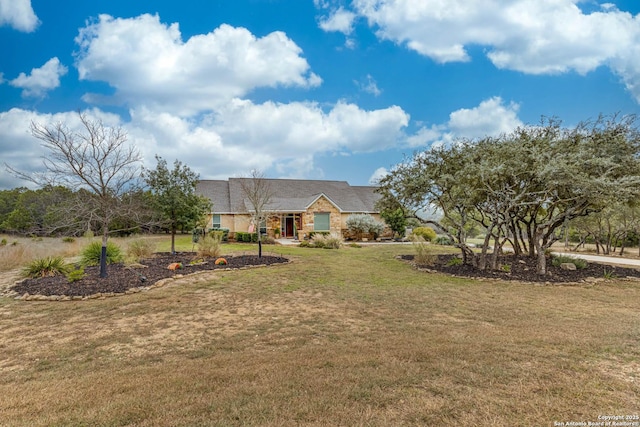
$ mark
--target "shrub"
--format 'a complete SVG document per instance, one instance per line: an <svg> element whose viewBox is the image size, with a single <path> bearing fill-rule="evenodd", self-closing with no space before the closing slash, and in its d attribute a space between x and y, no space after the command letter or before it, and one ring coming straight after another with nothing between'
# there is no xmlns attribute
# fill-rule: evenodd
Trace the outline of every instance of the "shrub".
<svg viewBox="0 0 640 427"><path fill-rule="evenodd" d="M402 208L398 208L394 210L384 210L381 212L381 216L390 229L394 232L396 236L400 237L404 237L405 231L407 224L407 220L405 216L404 212Z"/></svg>
<svg viewBox="0 0 640 427"><path fill-rule="evenodd" d="M552 258L552 266L559 267L563 263L573 263L577 269L582 269L586 268L588 264L586 260L566 255L554 255Z"/></svg>
<svg viewBox="0 0 640 427"><path fill-rule="evenodd" d="M277 241L273 238L265 235L266 236L262 236L262 243L265 244L275 244L276 242Z"/></svg>
<svg viewBox="0 0 640 427"><path fill-rule="evenodd" d="M0 240L0 246L6 246L7 244L8 243L6 238L2 238L4 239Z"/></svg>
<svg viewBox="0 0 640 427"><path fill-rule="evenodd" d="M321 235L316 237L310 241L302 241L299 246L302 247L320 248L327 249L339 249L342 245L342 239L338 237L328 235L328 236Z"/></svg>
<svg viewBox="0 0 640 427"><path fill-rule="evenodd" d="M338 237L332 236L324 236L319 239L316 239L315 243L317 244L321 242L323 248L328 249L339 249L342 245L342 239Z"/></svg>
<svg viewBox="0 0 640 427"><path fill-rule="evenodd" d="M227 243L230 230L227 228L212 228L209 233L216 232L222 232L222 241Z"/></svg>
<svg viewBox="0 0 640 427"><path fill-rule="evenodd" d="M140 261L142 259L151 257L155 251L155 246L152 242L147 239L138 239L130 241L128 247L127 252L128 258L136 261Z"/></svg>
<svg viewBox="0 0 640 427"><path fill-rule="evenodd" d="M63 242L67 243L71 243L75 242L75 238L68 236L67 237L63 237L62 240Z"/></svg>
<svg viewBox="0 0 640 427"><path fill-rule="evenodd" d="M316 235L321 236L326 236L330 235L330 232L326 231L312 231L308 233L308 238L313 240Z"/></svg>
<svg viewBox="0 0 640 427"><path fill-rule="evenodd" d="M67 272L66 276L69 282L74 282L80 280L85 277L85 272L84 268L80 266L80 267L72 269Z"/></svg>
<svg viewBox="0 0 640 427"><path fill-rule="evenodd" d="M435 232L432 228L428 227L418 227L414 229L413 230L413 235L422 237L425 241L430 242L436 239L437 236Z"/></svg>
<svg viewBox="0 0 640 427"><path fill-rule="evenodd" d="M60 256L54 257L48 257L34 260L23 270L23 274L27 277L34 278L61 275L66 274L69 270L68 266L65 262L64 258Z"/></svg>
<svg viewBox="0 0 640 427"><path fill-rule="evenodd" d="M84 248L81 255L81 263L86 266L99 265L102 249L102 243L99 241L94 241ZM109 264L123 261L123 257L121 249L114 243L108 241L106 251L106 263Z"/></svg>
<svg viewBox="0 0 640 427"><path fill-rule="evenodd" d="M446 265L449 266L456 266L464 264L462 259L458 257L454 257L448 261Z"/></svg>
<svg viewBox="0 0 640 427"><path fill-rule="evenodd" d="M222 233L211 233L211 235L206 237L202 239L198 242L198 256L207 257L218 257L221 252L222 239L223 235Z"/></svg>
<svg viewBox="0 0 640 427"><path fill-rule="evenodd" d="M346 225L349 232L356 235L358 239L361 239L363 234L369 233L376 237L384 231L384 224L377 221L370 214L351 214L346 221Z"/></svg>
<svg viewBox="0 0 640 427"><path fill-rule="evenodd" d="M436 257L431 251L430 245L422 236L413 234L412 237L412 243L416 253L414 260L419 265L432 265L436 262Z"/></svg>
<svg viewBox="0 0 640 427"><path fill-rule="evenodd" d="M219 239L221 241L225 241L225 233L223 230L217 229L213 229L209 231L209 236L212 237Z"/></svg>
<svg viewBox="0 0 640 427"><path fill-rule="evenodd" d="M435 240L435 242L434 243L439 245L450 246L454 244L448 236L438 236Z"/></svg>
<svg viewBox="0 0 640 427"><path fill-rule="evenodd" d="M236 242L242 242L246 243L257 242L257 233L239 232L235 232L235 238Z"/></svg>

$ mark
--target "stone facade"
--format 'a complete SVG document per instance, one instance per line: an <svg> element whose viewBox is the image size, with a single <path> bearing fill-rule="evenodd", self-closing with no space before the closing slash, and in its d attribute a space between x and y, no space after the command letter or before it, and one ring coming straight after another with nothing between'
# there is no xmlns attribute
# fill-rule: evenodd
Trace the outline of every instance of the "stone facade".
<svg viewBox="0 0 640 427"><path fill-rule="evenodd" d="M316 231L314 221L315 213L330 213L330 231L332 234L341 235L341 212L336 206L325 197L321 195L307 210L307 211L301 214L302 220L302 229L298 231L307 234L313 231Z"/></svg>
<svg viewBox="0 0 640 427"><path fill-rule="evenodd" d="M316 202L312 204L306 212L295 214L296 229L301 240L308 236L310 232L316 231L314 221L315 213L330 213L330 230L328 230L331 234L346 237L350 236L347 230L346 222L348 218L353 213L343 213L325 197L320 197ZM249 214L221 214L221 227L230 229L230 237L234 238L235 231L240 231L247 232L250 224L251 218ZM276 234L275 230L285 226L283 220L286 214L276 214L269 217L267 221L267 235L274 237L283 237L281 235ZM384 223L379 214L371 214L378 221ZM211 215L209 215L208 221L209 227L212 224ZM385 230L388 235L390 230Z"/></svg>

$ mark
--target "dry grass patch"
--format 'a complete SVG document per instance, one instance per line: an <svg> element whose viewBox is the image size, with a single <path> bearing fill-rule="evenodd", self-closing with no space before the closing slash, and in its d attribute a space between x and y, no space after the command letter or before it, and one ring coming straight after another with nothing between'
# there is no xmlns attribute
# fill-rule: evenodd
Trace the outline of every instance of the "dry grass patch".
<svg viewBox="0 0 640 427"><path fill-rule="evenodd" d="M392 257L411 248L391 246L313 252L295 247L280 250L297 258L295 263L274 267L193 276L144 294L75 303L30 303L0 299L0 418L10 426L89 425L181 426L286 425L386 426L391 425L483 425L508 426L553 425L553 421L596 420L599 414L635 414L640 387L637 369L640 315L636 306L640 293L637 284L613 281L593 287L530 286L515 283L471 281L419 272Z"/></svg>

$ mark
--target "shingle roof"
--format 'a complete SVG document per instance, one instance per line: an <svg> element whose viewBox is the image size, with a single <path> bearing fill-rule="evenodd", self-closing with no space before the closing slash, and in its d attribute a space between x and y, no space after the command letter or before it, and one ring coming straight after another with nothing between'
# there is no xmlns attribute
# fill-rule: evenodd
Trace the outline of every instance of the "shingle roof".
<svg viewBox="0 0 640 427"><path fill-rule="evenodd" d="M197 182L196 188L195 190L196 194L207 197L212 201L213 207L213 212L220 213L233 213L230 203L229 186L228 181L222 180L202 180Z"/></svg>
<svg viewBox="0 0 640 427"><path fill-rule="evenodd" d="M319 197L323 195L333 203L343 212L371 213L376 212L375 203L380 196L374 191L376 187L366 186L351 186L345 181L306 180L284 179L265 179L273 195L268 210L286 212L303 212ZM217 213L225 213L246 212L249 206L245 199L242 189L242 180L248 180L252 178L231 178L227 181L211 180L199 181L195 192L210 198L213 203L213 211Z"/></svg>

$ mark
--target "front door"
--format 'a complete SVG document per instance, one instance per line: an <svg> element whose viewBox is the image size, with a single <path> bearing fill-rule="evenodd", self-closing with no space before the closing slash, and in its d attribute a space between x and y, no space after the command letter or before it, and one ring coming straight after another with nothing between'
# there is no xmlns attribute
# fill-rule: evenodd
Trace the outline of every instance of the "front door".
<svg viewBox="0 0 640 427"><path fill-rule="evenodd" d="M285 233L284 237L294 237L294 218L292 217L285 217Z"/></svg>

